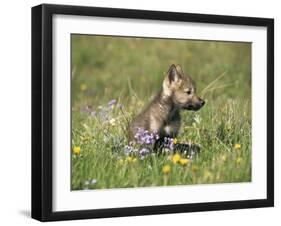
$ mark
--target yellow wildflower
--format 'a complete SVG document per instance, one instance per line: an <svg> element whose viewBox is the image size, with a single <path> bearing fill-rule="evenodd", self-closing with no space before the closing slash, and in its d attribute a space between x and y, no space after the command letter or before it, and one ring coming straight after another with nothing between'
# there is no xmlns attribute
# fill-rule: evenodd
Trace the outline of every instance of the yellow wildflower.
<svg viewBox="0 0 281 226"><path fill-rule="evenodd" d="M236 164L240 164L242 160L242 158L241 157L237 157L236 162Z"/></svg>
<svg viewBox="0 0 281 226"><path fill-rule="evenodd" d="M173 140L173 144L177 144L177 139L175 137Z"/></svg>
<svg viewBox="0 0 281 226"><path fill-rule="evenodd" d="M85 91L87 89L87 85L85 84L81 84L80 86L80 90L83 91Z"/></svg>
<svg viewBox="0 0 281 226"><path fill-rule="evenodd" d="M236 143L234 146L234 149L239 150L237 149L241 149L241 144Z"/></svg>
<svg viewBox="0 0 281 226"><path fill-rule="evenodd" d="M173 157L172 160L174 164L178 163L180 161L181 157L177 152Z"/></svg>
<svg viewBox="0 0 281 226"><path fill-rule="evenodd" d="M163 174L169 174L171 170L171 167L169 165L165 165L162 169Z"/></svg>
<svg viewBox="0 0 281 226"><path fill-rule="evenodd" d="M137 162L137 158L129 156L127 158L126 156L125 163L136 163Z"/></svg>
<svg viewBox="0 0 281 226"><path fill-rule="evenodd" d="M181 158L179 161L180 164L184 166L188 164L190 160L185 158Z"/></svg>
<svg viewBox="0 0 281 226"><path fill-rule="evenodd" d="M129 157L126 157L125 162L132 162L133 158L131 156L127 156Z"/></svg>
<svg viewBox="0 0 281 226"><path fill-rule="evenodd" d="M73 153L76 154L80 154L81 150L82 149L78 146L74 146L73 149Z"/></svg>

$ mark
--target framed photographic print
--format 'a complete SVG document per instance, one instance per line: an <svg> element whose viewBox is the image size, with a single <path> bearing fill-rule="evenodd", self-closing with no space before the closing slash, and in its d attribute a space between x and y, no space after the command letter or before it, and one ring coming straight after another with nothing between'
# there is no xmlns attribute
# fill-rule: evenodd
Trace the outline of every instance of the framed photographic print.
<svg viewBox="0 0 281 226"><path fill-rule="evenodd" d="M246 208L274 206L274 23L273 19L152 11L43 4L32 8L32 217L41 221L47 221L156 214Z"/></svg>

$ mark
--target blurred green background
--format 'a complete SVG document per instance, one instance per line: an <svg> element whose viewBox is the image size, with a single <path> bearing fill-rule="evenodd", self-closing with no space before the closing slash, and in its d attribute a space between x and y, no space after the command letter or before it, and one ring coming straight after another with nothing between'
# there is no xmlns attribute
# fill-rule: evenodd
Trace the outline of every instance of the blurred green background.
<svg viewBox="0 0 281 226"><path fill-rule="evenodd" d="M80 35L72 35L72 62L73 78L72 82L73 94L73 102L74 106L80 102L85 102L99 105L113 98L129 101L133 90L141 100L148 98L160 89L165 74L171 64L180 64L185 72L190 75L196 82L199 93L211 82L224 72L225 74L219 84L219 88L212 90L207 93L212 100L232 98L242 98L246 97L250 98L251 92L251 43L244 43L205 41L179 40L159 39L95 36ZM91 90L93 95L88 98L81 94L81 84L85 84L86 88Z"/></svg>

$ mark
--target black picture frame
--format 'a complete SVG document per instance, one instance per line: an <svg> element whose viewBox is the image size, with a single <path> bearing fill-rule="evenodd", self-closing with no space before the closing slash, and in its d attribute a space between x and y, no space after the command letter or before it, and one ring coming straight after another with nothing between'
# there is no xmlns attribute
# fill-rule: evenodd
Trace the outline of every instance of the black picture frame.
<svg viewBox="0 0 281 226"><path fill-rule="evenodd" d="M250 208L265 207L274 206L274 20L266 18L240 17L234 16L210 15L170 12L135 10L129 9L107 8L75 6L57 5L43 4L32 8L32 218L42 221L48 221L113 217L156 214L219 210ZM255 200L217 202L186 204L176 204L153 206L84 210L79 210L56 212L52 211L52 147L52 112L53 108L52 95L53 84L52 75L52 19L54 14L104 17L155 20L190 22L202 23L236 25L259 26L267 28L267 198Z"/></svg>

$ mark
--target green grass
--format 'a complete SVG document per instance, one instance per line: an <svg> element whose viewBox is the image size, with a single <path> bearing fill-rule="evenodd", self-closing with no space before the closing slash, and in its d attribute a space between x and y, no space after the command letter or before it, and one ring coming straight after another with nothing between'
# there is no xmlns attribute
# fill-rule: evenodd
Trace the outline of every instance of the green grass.
<svg viewBox="0 0 281 226"><path fill-rule="evenodd" d="M72 147L79 146L80 150L79 154L72 153L72 190L84 189L137 187L213 183L247 182L251 180L251 45L247 43L213 42L178 40L144 39L89 36L73 35L72 40ZM191 75L196 82L199 95L206 100L206 105L198 112L183 111L181 132L177 138L179 143L187 143L191 142L201 146L201 153L186 165L174 164L169 154L153 154L142 160L137 157L127 158L124 153L124 148L127 143L127 124L149 101L160 88L165 73L171 63L180 64L184 71ZM169 174L163 174L162 170L164 165L168 165L172 168ZM107 103L114 98L118 102L111 108L107 107ZM234 144L240 144L242 148L234 148ZM86 183L94 179L94 183Z"/></svg>

